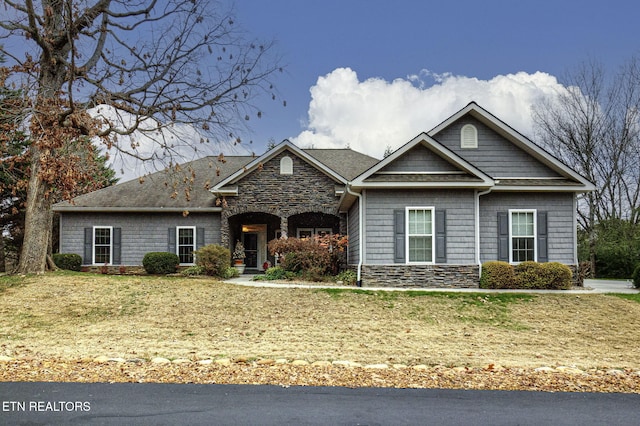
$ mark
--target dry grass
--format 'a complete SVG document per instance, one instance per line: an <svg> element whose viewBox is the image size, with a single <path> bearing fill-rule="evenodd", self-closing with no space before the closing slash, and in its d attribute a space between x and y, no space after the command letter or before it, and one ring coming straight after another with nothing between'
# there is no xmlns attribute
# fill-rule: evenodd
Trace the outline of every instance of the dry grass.
<svg viewBox="0 0 640 426"><path fill-rule="evenodd" d="M526 367L572 365L582 368L613 367L640 368L640 302L607 295L544 295L394 292L390 293L373 293L327 290L256 288L238 287L204 279L105 276L85 274L55 273L36 277L2 279L0 297L0 354L21 358L89 359L98 356L148 359L156 356L195 359L228 357L305 359L309 361L324 360L349 360L365 363L392 363L464 366L485 366L489 364Z"/></svg>

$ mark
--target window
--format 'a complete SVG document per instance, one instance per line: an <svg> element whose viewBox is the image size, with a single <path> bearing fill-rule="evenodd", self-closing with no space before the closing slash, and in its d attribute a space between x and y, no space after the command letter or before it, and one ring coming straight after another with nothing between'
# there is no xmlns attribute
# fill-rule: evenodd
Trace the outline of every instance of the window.
<svg viewBox="0 0 640 426"><path fill-rule="evenodd" d="M408 262L413 263L434 263L434 246L433 242L434 226L434 208L408 207L406 211L407 235L406 238L406 251L408 254Z"/></svg>
<svg viewBox="0 0 640 426"><path fill-rule="evenodd" d="M112 227L93 227L93 264L112 264Z"/></svg>
<svg viewBox="0 0 640 426"><path fill-rule="evenodd" d="M328 235L332 235L333 231L332 228L297 228L297 237L301 239L313 238L314 237L323 237Z"/></svg>
<svg viewBox="0 0 640 426"><path fill-rule="evenodd" d="M527 261L536 261L536 210L510 210L509 215L510 225L509 223L510 235L510 261L515 263Z"/></svg>
<svg viewBox="0 0 640 426"><path fill-rule="evenodd" d="M194 264L194 257L193 253L196 249L195 227L177 227L177 254L180 260L180 264Z"/></svg>
<svg viewBox="0 0 640 426"><path fill-rule="evenodd" d="M461 148L477 148L478 146L477 130L475 126L470 124L467 124L462 127L461 132Z"/></svg>
<svg viewBox="0 0 640 426"><path fill-rule="evenodd" d="M292 159L288 156L284 156L280 161L280 174L283 175L292 175L293 173L293 163Z"/></svg>

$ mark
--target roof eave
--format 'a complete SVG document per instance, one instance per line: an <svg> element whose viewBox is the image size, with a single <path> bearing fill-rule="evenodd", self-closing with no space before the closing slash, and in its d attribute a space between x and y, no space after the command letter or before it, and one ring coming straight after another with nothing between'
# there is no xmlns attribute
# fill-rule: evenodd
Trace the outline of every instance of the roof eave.
<svg viewBox="0 0 640 426"><path fill-rule="evenodd" d="M594 189L589 188L585 185L566 185L556 186L534 185L521 185L505 186L497 185L493 188L493 192L564 192L583 193L590 192Z"/></svg>
<svg viewBox="0 0 640 426"><path fill-rule="evenodd" d="M221 207L138 207L106 207L84 206L54 206L52 211L61 213L66 212L82 212L93 213L97 212L108 213L181 213L186 211L193 213L215 213L223 211Z"/></svg>
<svg viewBox="0 0 640 426"><path fill-rule="evenodd" d="M356 189L381 189L390 188L415 189L426 188L430 189L447 188L485 189L488 189L494 187L493 183L484 181L484 182L471 183L467 182L367 182L355 183L350 187Z"/></svg>

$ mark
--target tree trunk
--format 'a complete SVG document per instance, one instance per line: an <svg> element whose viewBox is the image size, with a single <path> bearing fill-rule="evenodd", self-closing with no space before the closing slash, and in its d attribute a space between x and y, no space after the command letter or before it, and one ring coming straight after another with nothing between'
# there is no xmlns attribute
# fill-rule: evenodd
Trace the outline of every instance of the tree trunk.
<svg viewBox="0 0 640 426"><path fill-rule="evenodd" d="M48 248L49 237L51 232L50 225L50 216L51 204L48 198L45 196L47 191L46 184L42 179L40 175L40 163L39 159L40 155L39 151L34 147L32 153L33 157L31 167L31 175L27 195L25 221L25 230L24 239L17 272L22 274L37 273L44 273L46 266L46 260Z"/></svg>
<svg viewBox="0 0 640 426"><path fill-rule="evenodd" d="M4 239L3 235L0 235L0 272L6 272L6 261L5 250ZM2 230L4 229L0 228L0 232L4 231Z"/></svg>

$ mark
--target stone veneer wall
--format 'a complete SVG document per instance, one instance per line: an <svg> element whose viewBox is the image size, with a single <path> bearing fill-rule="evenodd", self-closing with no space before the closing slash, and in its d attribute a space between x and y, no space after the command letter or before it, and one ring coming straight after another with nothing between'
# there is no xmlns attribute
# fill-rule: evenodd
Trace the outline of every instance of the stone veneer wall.
<svg viewBox="0 0 640 426"><path fill-rule="evenodd" d="M293 215L309 212L323 213L340 217L340 230L346 230L345 217L338 216L337 211L339 199L335 193L336 182L331 178L311 165L302 160L292 153L285 151L267 162L259 169L254 171L237 183L239 196L235 197L226 197L226 206L222 207L221 240L223 245L229 245L229 235L228 218L234 215L250 212L268 213L281 217L281 229L288 233L288 218ZM280 175L280 160L285 156L289 156L293 162L293 175Z"/></svg>
<svg viewBox="0 0 640 426"><path fill-rule="evenodd" d="M399 265L363 265L361 277L363 287L391 287L400 288L404 287L433 288L479 288L478 265Z"/></svg>

